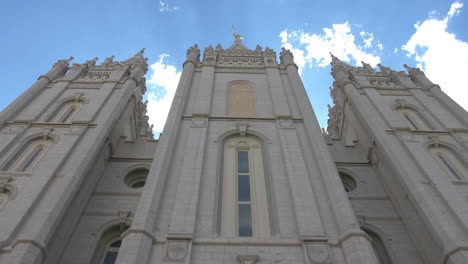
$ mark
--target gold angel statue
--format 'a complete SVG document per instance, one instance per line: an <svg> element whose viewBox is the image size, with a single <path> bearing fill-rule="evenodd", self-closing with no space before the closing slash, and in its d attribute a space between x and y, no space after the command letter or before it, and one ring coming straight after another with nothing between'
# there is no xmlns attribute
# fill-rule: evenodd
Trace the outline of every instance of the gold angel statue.
<svg viewBox="0 0 468 264"><path fill-rule="evenodd" d="M233 29L232 33L233 35L236 40L242 40L243 38L242 36L238 34L234 26L235 25L232 25L232 29Z"/></svg>

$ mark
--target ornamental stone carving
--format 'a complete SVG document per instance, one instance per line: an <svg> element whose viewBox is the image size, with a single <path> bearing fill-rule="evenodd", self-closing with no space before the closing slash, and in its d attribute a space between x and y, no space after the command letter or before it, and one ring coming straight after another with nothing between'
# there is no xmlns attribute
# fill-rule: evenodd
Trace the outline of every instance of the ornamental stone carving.
<svg viewBox="0 0 468 264"><path fill-rule="evenodd" d="M165 259L170 262L183 263L185 259L189 252L191 243L190 240L167 240Z"/></svg>
<svg viewBox="0 0 468 264"><path fill-rule="evenodd" d="M307 254L308 257L311 264L329 264L333 263L331 261L328 247L326 245L318 244L306 243L305 246Z"/></svg>

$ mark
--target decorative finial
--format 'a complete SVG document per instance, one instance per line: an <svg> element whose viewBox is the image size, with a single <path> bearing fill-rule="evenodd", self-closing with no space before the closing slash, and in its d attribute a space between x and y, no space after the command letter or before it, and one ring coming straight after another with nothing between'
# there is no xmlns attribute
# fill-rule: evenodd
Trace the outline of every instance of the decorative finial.
<svg viewBox="0 0 468 264"><path fill-rule="evenodd" d="M233 29L232 33L236 41L237 40L242 40L243 38L242 36L238 34L233 24L232 26L232 31Z"/></svg>
<svg viewBox="0 0 468 264"><path fill-rule="evenodd" d="M68 63L69 63L75 58L72 56L70 56L70 58L66 60L64 60Z"/></svg>
<svg viewBox="0 0 468 264"><path fill-rule="evenodd" d="M86 61L84 64L88 65L88 67L94 66L96 63L98 59L98 57L95 57L94 59Z"/></svg>
<svg viewBox="0 0 468 264"><path fill-rule="evenodd" d="M143 57L143 54L145 50L145 48L143 48L143 49L136 53L134 57Z"/></svg>
<svg viewBox="0 0 468 264"><path fill-rule="evenodd" d="M115 56L114 55L110 56L112 57L106 58L102 64L103 65L108 65L112 63Z"/></svg>

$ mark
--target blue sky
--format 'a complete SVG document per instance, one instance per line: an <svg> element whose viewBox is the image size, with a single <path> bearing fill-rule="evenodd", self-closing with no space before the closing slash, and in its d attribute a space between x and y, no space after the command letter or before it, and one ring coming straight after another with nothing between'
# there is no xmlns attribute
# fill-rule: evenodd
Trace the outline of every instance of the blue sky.
<svg viewBox="0 0 468 264"><path fill-rule="evenodd" d="M331 104L328 87L332 85L328 55L329 51L353 65L360 65L361 59L374 66L379 62L396 70L403 70L403 64L421 67L429 78L467 109L468 84L462 80L468 72L468 11L463 1L397 0L385 2L372 0L336 1L295 0L281 1L242 1L136 0L70 1L42 0L38 1L10 1L3 3L0 12L0 54L3 62L0 66L2 82L0 104L1 111L32 84L42 74L46 73L56 60L75 56L74 63L81 63L97 56L101 61L114 54L117 61L129 58L142 48L146 48L145 55L149 58L150 69L147 74L150 121L154 123L156 132L162 129L185 58L186 49L196 43L202 48L220 43L225 49L232 44L231 24L235 25L239 33L245 37L244 44L253 49L258 44L264 48L268 46L279 53L283 45L292 50L295 56L295 60L301 69L301 76L321 125L326 127L327 113L327 104Z"/></svg>

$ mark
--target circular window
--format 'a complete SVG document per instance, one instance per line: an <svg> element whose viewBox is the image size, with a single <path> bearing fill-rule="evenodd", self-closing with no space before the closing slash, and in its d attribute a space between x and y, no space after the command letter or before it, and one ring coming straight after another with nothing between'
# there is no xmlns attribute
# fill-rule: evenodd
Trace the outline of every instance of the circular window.
<svg viewBox="0 0 468 264"><path fill-rule="evenodd" d="M357 186L357 184L355 180L350 176L348 175L343 173L339 173L342 183L346 192L350 192L354 190Z"/></svg>
<svg viewBox="0 0 468 264"><path fill-rule="evenodd" d="M134 170L127 174L126 178L125 176L125 181L126 185L132 188L141 188L145 185L148 174L148 169L140 168L142 169L138 169Z"/></svg>

